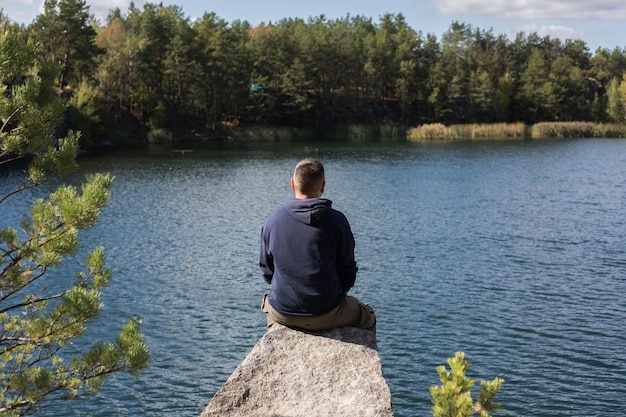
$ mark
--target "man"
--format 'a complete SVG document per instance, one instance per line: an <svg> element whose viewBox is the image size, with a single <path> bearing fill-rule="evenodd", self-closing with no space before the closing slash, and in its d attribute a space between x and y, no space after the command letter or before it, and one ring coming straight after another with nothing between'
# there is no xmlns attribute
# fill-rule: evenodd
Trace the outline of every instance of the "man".
<svg viewBox="0 0 626 417"><path fill-rule="evenodd" d="M375 330L376 318L372 308L347 294L355 282L357 270L354 254L354 238L345 215L331 207L332 201L321 197L325 187L324 167L320 161L313 159L304 159L296 165L290 186L296 195L267 217L262 229L260 247L260 268L266 282L271 285L269 293L263 299L262 309L267 315L268 328L275 323L307 330L325 330L337 327L352 326Z"/></svg>

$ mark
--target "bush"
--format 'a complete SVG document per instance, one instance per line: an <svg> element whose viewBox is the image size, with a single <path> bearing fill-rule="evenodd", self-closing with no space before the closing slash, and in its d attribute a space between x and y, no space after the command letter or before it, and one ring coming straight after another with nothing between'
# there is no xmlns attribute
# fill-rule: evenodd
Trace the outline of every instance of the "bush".
<svg viewBox="0 0 626 417"><path fill-rule="evenodd" d="M156 128L149 131L147 137L149 144L171 144L173 141L173 136L171 132L165 129L160 128Z"/></svg>

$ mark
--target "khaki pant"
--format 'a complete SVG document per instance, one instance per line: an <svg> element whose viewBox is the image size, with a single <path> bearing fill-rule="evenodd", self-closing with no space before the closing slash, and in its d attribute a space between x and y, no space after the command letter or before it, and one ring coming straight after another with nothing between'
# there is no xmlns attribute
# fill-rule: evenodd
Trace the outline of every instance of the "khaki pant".
<svg viewBox="0 0 626 417"><path fill-rule="evenodd" d="M306 330L328 330L333 328L349 326L363 328L375 331L376 321L376 317L372 308L368 305L361 302L355 297L349 296L336 308L325 314L320 316L302 316L284 315L275 310L267 300L267 293L263 299L261 310L267 314L267 326L268 328L275 323Z"/></svg>

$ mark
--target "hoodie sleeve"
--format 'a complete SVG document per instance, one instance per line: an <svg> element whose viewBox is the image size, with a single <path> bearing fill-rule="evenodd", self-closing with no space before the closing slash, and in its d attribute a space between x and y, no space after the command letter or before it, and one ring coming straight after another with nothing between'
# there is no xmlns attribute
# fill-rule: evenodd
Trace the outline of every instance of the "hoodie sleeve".
<svg viewBox="0 0 626 417"><path fill-rule="evenodd" d="M343 225L341 229L341 242L338 246L337 265L337 272L344 292L347 293L353 286L355 282L358 269L355 259L355 241L348 222L344 215L340 215L343 219Z"/></svg>
<svg viewBox="0 0 626 417"><path fill-rule="evenodd" d="M264 279L267 284L271 284L274 271L274 263L272 255L268 252L268 241L264 226L261 231L260 247L259 262L259 266Z"/></svg>

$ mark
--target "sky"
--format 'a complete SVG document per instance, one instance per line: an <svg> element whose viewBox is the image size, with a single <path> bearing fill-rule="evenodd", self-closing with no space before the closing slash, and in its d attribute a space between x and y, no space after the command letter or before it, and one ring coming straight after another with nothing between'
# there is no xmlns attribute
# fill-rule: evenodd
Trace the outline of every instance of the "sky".
<svg viewBox="0 0 626 417"><path fill-rule="evenodd" d="M284 18L308 18L323 15L330 19L358 16L371 17L376 24L385 13L402 14L411 28L424 34L433 34L440 40L442 35L448 31L454 20L485 31L492 30L495 35L502 34L513 40L518 32L529 34L535 32L542 36L548 35L553 38L566 39L582 39L592 53L598 48L626 48L626 1L622 0L423 0L320 0L309 1L287 0L156 0L148 3L180 6L185 17L192 19L201 17L205 12L213 12L228 23L237 20L246 21L253 25L278 21ZM19 23L30 24L42 10L43 0L0 0L0 8L10 19ZM103 22L110 9L118 8L126 13L132 0L87 0L90 12ZM142 9L146 1L134 0L135 7Z"/></svg>

